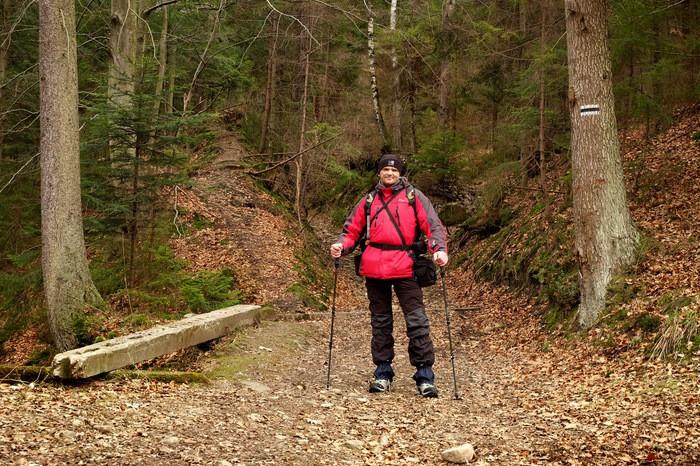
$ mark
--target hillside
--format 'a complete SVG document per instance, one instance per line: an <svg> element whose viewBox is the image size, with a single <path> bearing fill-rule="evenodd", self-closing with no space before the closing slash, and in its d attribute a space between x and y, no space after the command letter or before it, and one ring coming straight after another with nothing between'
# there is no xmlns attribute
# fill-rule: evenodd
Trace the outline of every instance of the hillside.
<svg viewBox="0 0 700 466"><path fill-rule="evenodd" d="M171 355L167 360L179 367L200 370L215 382L208 386L180 386L138 381L95 381L75 388L46 385L0 385L5 408L0 424L13 427L0 433L0 455L47 464L79 459L89 464L103 462L158 464L166 459L173 464L316 464L332 462L347 464L442 464L440 450L467 441L476 447L476 464L697 464L700 459L700 434L695 421L700 414L697 347L680 358L657 360L647 354L669 317L653 333L618 316L639 313L662 316L661 297L680 290L690 296L697 281L688 275L692 268L673 273L679 252L697 250L691 234L681 241L668 234L682 228L690 234L694 223L683 220L672 207L681 199L693 200L691 169L698 166L697 150L671 155L668 144L689 147L683 141L692 136L692 114L686 114L671 129L651 142L654 150L642 151L627 134L626 164L644 162L649 169L637 192L654 187L653 173L663 173L681 162L687 168L667 187L672 193L649 197L657 203L652 213L640 193L634 202L635 220L655 242L675 247L652 247L626 283L644 290L613 309L617 319L607 320L589 333L574 333L564 325L548 330L542 325L546 306L524 293L483 281L463 266L448 269L447 284L456 354L457 384L462 400L454 400L443 302L439 286L427 290L426 300L437 350L436 369L441 396L436 400L417 400L411 381L402 318L396 321L398 379L393 392L375 397L365 392L372 368L368 353L369 332L363 286L352 274L350 260L344 260L339 277L331 391L324 389L330 318L322 302L328 303L332 269L324 254L334 229L318 219L322 240L305 253L294 218L244 174L221 163L199 173L191 189L177 192L178 217L189 234L173 240L173 248L197 270L233 269L238 284L253 301L277 306L279 319L229 336L196 357ZM241 149L228 134L219 139L219 162L235 160ZM309 293L293 294L296 283Z"/></svg>

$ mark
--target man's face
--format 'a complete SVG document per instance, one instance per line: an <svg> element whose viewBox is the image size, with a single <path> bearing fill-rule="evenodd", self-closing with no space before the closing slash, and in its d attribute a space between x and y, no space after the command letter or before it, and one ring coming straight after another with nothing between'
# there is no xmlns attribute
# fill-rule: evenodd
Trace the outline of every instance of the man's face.
<svg viewBox="0 0 700 466"><path fill-rule="evenodd" d="M387 166L380 170L379 175L380 180L382 184L386 186L390 186L394 185L398 181L400 177L400 173L398 169L393 167Z"/></svg>

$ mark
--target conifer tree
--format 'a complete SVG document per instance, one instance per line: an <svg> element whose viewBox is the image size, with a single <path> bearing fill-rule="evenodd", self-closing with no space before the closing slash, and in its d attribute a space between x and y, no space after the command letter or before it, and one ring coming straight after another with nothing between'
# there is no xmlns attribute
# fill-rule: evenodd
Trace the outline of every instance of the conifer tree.
<svg viewBox="0 0 700 466"><path fill-rule="evenodd" d="M569 73L569 103L571 122L571 134L574 218L575 222L575 252L579 267L581 301L578 311L578 322L585 328L594 325L605 304L607 288L613 276L634 260L639 236L633 224L627 205L615 115L611 64L607 38L607 0L565 0Z"/></svg>
<svg viewBox="0 0 700 466"><path fill-rule="evenodd" d="M76 347L78 343L75 332L76 321L80 319L86 305L99 305L101 298L91 279L86 256L81 207L80 184L77 63L75 21L75 6L73 0L40 0L39 5L40 34L39 39L40 54L41 136L40 148L41 156L42 259L44 287L51 331L57 348L62 351Z"/></svg>

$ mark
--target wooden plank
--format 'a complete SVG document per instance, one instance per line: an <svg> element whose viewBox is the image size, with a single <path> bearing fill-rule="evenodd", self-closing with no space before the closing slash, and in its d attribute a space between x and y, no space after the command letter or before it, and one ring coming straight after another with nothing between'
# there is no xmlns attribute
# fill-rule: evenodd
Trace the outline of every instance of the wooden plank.
<svg viewBox="0 0 700 466"><path fill-rule="evenodd" d="M53 375L66 379L86 378L170 353L227 335L233 329L258 322L262 317L265 308L255 305L238 305L202 314L196 315L168 324L58 354L53 359Z"/></svg>

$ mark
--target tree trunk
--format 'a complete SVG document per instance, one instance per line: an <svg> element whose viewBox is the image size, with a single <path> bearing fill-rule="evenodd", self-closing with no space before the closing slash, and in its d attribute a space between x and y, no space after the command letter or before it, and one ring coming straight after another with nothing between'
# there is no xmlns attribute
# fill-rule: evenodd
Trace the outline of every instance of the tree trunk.
<svg viewBox="0 0 700 466"><path fill-rule="evenodd" d="M168 82L165 113L170 114L174 113L174 98L175 94L176 72L175 60L176 60L176 46L172 46L168 48L168 57L167 61L168 73Z"/></svg>
<svg viewBox="0 0 700 466"><path fill-rule="evenodd" d="M112 0L111 7L110 45L111 59L108 78L108 99L113 108L123 111L132 108L132 99L135 89L137 21L135 9L130 0ZM129 159L134 156L133 139L129 138L125 148L123 142L119 143L120 137L109 141L109 157L112 161L113 168L122 168L125 162L119 158ZM121 153L122 157L117 157L115 153Z"/></svg>
<svg viewBox="0 0 700 466"><path fill-rule="evenodd" d="M539 158L538 162L540 171L540 184L542 191L542 195L546 197L545 180L545 102L545 71L542 64L538 73L539 89L539 129L538 148ZM545 26L546 20L546 10L548 6L545 1L541 1L540 4L541 13L540 17L541 21L540 36L540 53L544 55L546 46L545 37L546 30Z"/></svg>
<svg viewBox="0 0 700 466"><path fill-rule="evenodd" d="M415 83L411 78L409 86L409 96L408 96L410 112L410 146L411 154L415 155L417 148L416 123L416 106L415 101L416 87Z"/></svg>
<svg viewBox="0 0 700 466"><path fill-rule="evenodd" d="M136 51L136 33L137 27L136 14L130 0L112 0L111 7L110 47L111 59L108 81L108 96L113 105L118 108L125 108L130 106L130 99L133 94L135 85L134 79Z"/></svg>
<svg viewBox="0 0 700 466"><path fill-rule="evenodd" d="M393 150L400 152L402 147L402 132L401 123L402 117L400 82L400 71L398 65L398 60L396 47L392 45L391 54L391 60L393 83L393 101L392 105L393 121ZM390 31L395 34L397 21L397 0L391 0L390 13Z"/></svg>
<svg viewBox="0 0 700 466"><path fill-rule="evenodd" d="M454 12L456 0L444 0L443 7L442 28L440 40L440 45L441 49L439 100L438 117L440 126L445 131L448 127L450 86L449 75L451 62L449 54L451 53L450 40L452 35L451 28L451 18Z"/></svg>
<svg viewBox="0 0 700 466"><path fill-rule="evenodd" d="M375 120L377 124L382 140L383 150L390 150L391 146L386 127L382 114L380 104L379 92L376 75L376 62L374 40L374 19L371 11L368 22L368 56L372 102Z"/></svg>
<svg viewBox="0 0 700 466"><path fill-rule="evenodd" d="M4 93L4 89L3 84L5 83L8 64L9 49L11 42L11 32L10 27L12 12L12 5L11 0L2 0L2 8L1 12L2 16L0 24L2 28L3 33L8 34L4 37L0 37L0 162L3 158L4 132L4 112L8 110L5 106Z"/></svg>
<svg viewBox="0 0 700 466"><path fill-rule="evenodd" d="M301 117L299 139L299 154L304 150L307 110L308 88L310 60L311 46L311 36L309 36L309 43L306 49L304 63L304 76L303 95L301 101ZM295 200L295 207L299 224L302 225L302 203L303 167L304 155L302 154L295 159L296 173Z"/></svg>
<svg viewBox="0 0 700 466"><path fill-rule="evenodd" d="M634 260L639 236L634 226L627 206L615 115L610 56L607 41L607 2L603 0L565 0L569 79L569 103L571 120L573 192L573 204L575 224L575 249L579 267L581 301L578 312L578 322L586 329L594 324L605 305L606 290L611 278Z"/></svg>
<svg viewBox="0 0 700 466"><path fill-rule="evenodd" d="M193 94L196 82L200 74L206 65L207 57L212 42L218 30L218 26L220 21L220 17L224 7L224 0L220 0L220 1L208 39L207 43L204 50L201 55L200 60L195 71L189 88L183 99L183 106L182 113L185 114L187 110Z"/></svg>
<svg viewBox="0 0 700 466"><path fill-rule="evenodd" d="M39 4L39 26L40 121L42 244L42 269L50 329L58 351L64 351L76 347L78 343L74 329L76 321L83 313L85 305L98 305L102 300L90 277L84 240L81 207L77 65L75 19L75 5L73 0L41 0Z"/></svg>
<svg viewBox="0 0 700 466"><path fill-rule="evenodd" d="M168 54L167 45L169 22L169 9L167 5L163 7L162 15L161 31L159 39L158 72L154 93L153 114L154 121L158 117L160 110L164 84Z"/></svg>
<svg viewBox="0 0 700 466"><path fill-rule="evenodd" d="M271 40L270 48L267 66L267 79L264 99L264 107L260 140L258 150L259 153L264 153L268 144L268 135L271 113L272 103L274 99L276 75L276 52L279 33L279 25L282 17L278 15L274 27L274 34Z"/></svg>
<svg viewBox="0 0 700 466"><path fill-rule="evenodd" d="M332 47L331 48L332 43L331 30L328 34L326 50L326 54L324 62L324 71L320 87L319 108L317 114L317 121L325 121L328 114L329 96L330 92L329 87L329 69L333 59L331 55Z"/></svg>

